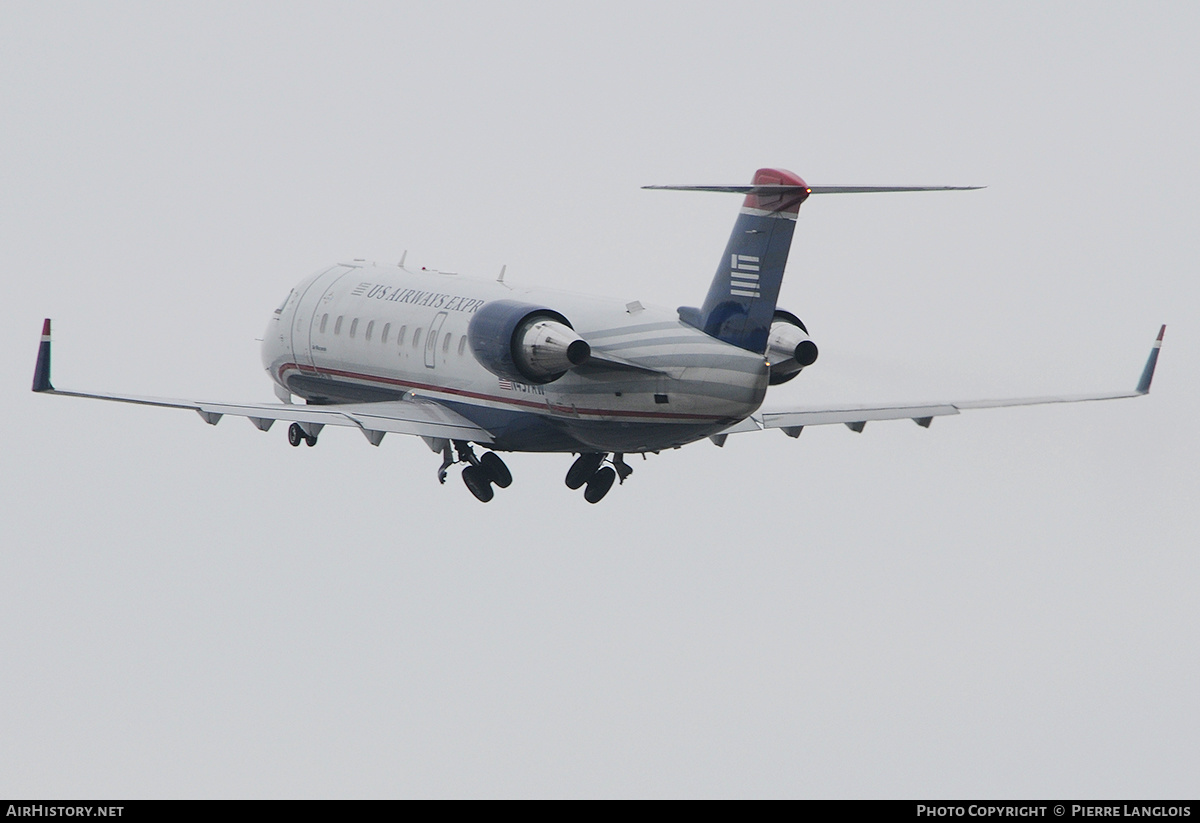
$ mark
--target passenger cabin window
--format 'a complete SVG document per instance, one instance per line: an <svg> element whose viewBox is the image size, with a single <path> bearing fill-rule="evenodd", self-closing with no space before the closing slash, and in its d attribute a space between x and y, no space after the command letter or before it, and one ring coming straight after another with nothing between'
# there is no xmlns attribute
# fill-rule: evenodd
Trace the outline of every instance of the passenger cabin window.
<svg viewBox="0 0 1200 823"><path fill-rule="evenodd" d="M329 318L329 314L327 313L323 315L320 324L320 333L325 333L327 325Z"/></svg>
<svg viewBox="0 0 1200 823"><path fill-rule="evenodd" d="M381 335L381 343L386 344L388 340L390 329L390 323L385 323Z"/></svg>
<svg viewBox="0 0 1200 823"><path fill-rule="evenodd" d="M452 333L447 332L444 339L442 350L445 355L449 350L452 338Z"/></svg>
<svg viewBox="0 0 1200 823"><path fill-rule="evenodd" d="M423 328L419 328L414 331L412 346L415 348L419 347L420 339L422 334Z"/></svg>
<svg viewBox="0 0 1200 823"><path fill-rule="evenodd" d="M357 328L360 320L356 318L352 320L350 328L349 335L353 339L356 335Z"/></svg>
<svg viewBox="0 0 1200 823"><path fill-rule="evenodd" d="M463 356L467 340L467 337L464 335L461 339L458 348L458 355Z"/></svg>
<svg viewBox="0 0 1200 823"><path fill-rule="evenodd" d="M338 316L335 322L334 331L335 336L339 334L341 329L343 321L343 316Z"/></svg>
<svg viewBox="0 0 1200 823"><path fill-rule="evenodd" d="M368 322L365 332L365 340L369 342L372 338L372 334L375 321L372 320Z"/></svg>
<svg viewBox="0 0 1200 823"><path fill-rule="evenodd" d="M397 346L403 346L406 334L406 325L402 325L399 330L397 334Z"/></svg>

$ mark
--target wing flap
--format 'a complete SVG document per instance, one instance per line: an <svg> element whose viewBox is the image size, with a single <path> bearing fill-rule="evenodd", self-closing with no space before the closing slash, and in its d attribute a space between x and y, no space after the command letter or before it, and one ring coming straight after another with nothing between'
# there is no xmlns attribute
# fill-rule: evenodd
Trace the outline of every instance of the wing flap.
<svg viewBox="0 0 1200 823"><path fill-rule="evenodd" d="M313 431L327 425L359 428L375 446L387 432L434 438L471 441L482 444L493 444L493 435L461 415L431 400L420 398L375 403L316 406L277 403L263 404L239 404L109 393L69 391L54 388L50 374L51 351L50 320L44 321L33 383L35 392L152 406L195 410L205 422L215 425L225 415L245 417L261 431L267 431L276 420L298 423Z"/></svg>
<svg viewBox="0 0 1200 823"><path fill-rule="evenodd" d="M759 417L763 428L784 428L841 423L864 423L872 421L902 419L918 419L960 413L953 404L928 405L856 406L845 406L838 408L812 408L760 413Z"/></svg>
<svg viewBox="0 0 1200 823"><path fill-rule="evenodd" d="M316 406L281 404L236 404L141 396L65 391L50 389L44 393L154 406L195 410L207 422L214 425L224 416L246 417L260 430L267 431L275 420L319 426L355 427L367 432L382 432L458 440L467 440L482 444L494 443L491 433L473 423L463 416L432 401L422 399L375 403Z"/></svg>

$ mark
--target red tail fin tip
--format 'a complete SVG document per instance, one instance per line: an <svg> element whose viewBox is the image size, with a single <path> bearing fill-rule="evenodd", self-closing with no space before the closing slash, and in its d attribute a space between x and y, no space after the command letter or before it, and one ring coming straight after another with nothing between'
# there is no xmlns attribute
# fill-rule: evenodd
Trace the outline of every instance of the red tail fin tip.
<svg viewBox="0 0 1200 823"><path fill-rule="evenodd" d="M804 180L792 172L780 169L764 168L755 172L752 181L753 186L778 186L799 187L802 191L791 191L776 193L747 193L742 208L761 211L797 214L801 203L808 197L808 187Z"/></svg>

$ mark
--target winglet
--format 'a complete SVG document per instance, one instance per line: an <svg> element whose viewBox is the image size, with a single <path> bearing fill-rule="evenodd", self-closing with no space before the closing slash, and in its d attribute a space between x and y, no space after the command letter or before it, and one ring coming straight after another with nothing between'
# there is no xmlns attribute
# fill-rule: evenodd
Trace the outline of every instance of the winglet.
<svg viewBox="0 0 1200 823"><path fill-rule="evenodd" d="M44 321L33 381L32 388L33 392L40 392L53 391L54 389L50 381L51 355L51 320L47 317Z"/></svg>
<svg viewBox="0 0 1200 823"><path fill-rule="evenodd" d="M1165 331L1165 323L1161 328L1147 360L1136 389L1137 393L1144 395L1149 392L1151 384L1154 374Z"/></svg>

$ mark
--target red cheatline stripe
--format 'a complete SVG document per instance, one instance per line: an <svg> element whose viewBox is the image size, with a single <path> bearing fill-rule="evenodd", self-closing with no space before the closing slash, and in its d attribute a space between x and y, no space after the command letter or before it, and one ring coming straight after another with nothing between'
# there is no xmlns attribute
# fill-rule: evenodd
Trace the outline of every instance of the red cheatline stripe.
<svg viewBox="0 0 1200 823"><path fill-rule="evenodd" d="M508 398L445 387L339 370L316 367L294 363L286 363L278 369L279 380L283 381L284 372L294 368L304 374L320 374L378 383L490 401L503 404L546 410L550 408L547 404L531 401ZM581 415L627 417L686 420L719 421L722 417L710 415L676 414L656 412L575 408L574 413ZM565 411L570 407L560 406L553 407Z"/></svg>

